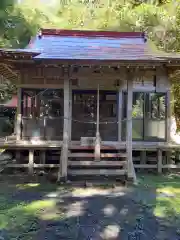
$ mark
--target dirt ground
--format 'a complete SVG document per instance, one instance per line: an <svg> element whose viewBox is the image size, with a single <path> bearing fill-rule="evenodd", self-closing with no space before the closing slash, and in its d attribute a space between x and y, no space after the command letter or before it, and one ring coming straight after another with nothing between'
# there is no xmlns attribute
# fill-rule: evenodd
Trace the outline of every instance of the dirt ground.
<svg viewBox="0 0 180 240"><path fill-rule="evenodd" d="M46 239L53 240L70 240L98 240L102 239L115 240L151 240L155 239L160 240L176 240L180 239L180 221L179 208L174 207L172 203L178 204L180 191L180 182L179 178L174 179L166 178L168 185L163 185L165 180L159 181L155 178L150 180L147 185L145 180L141 177L139 186L126 188L118 186L114 188L102 187L92 187L84 188L68 186L59 186L56 184L52 184L45 182L34 181L30 183L24 177L20 178L16 177L4 178L0 179L0 240L16 240L42 240ZM171 192L166 190L171 188ZM176 185L177 181L179 185Z"/></svg>

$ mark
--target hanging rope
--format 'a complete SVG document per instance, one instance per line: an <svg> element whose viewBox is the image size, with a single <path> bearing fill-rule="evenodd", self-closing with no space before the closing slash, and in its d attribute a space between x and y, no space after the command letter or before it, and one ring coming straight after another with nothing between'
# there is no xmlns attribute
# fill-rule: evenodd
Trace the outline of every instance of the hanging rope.
<svg viewBox="0 0 180 240"><path fill-rule="evenodd" d="M98 123L95 121L88 121L80 120L73 118L66 118L63 116L59 116L61 117L56 117L64 120L66 120L78 123L88 124L92 124L96 125ZM117 121L99 121L99 125L115 124L117 124L120 122L116 120ZM45 89L42 91L41 91L37 94L33 96L30 96L29 99L33 99L37 97L38 96L43 96L44 93L48 90L50 89L47 88ZM0 137L0 140L5 140L8 138L6 137ZM44 119L51 119L51 117L41 117ZM126 119L122 119L124 120L121 120L121 122L124 121L126 121ZM22 103L26 101L25 100L21 100ZM30 117L29 119L31 119ZM41 119L40 117L39 119ZM5 113L5 110L4 111Z"/></svg>

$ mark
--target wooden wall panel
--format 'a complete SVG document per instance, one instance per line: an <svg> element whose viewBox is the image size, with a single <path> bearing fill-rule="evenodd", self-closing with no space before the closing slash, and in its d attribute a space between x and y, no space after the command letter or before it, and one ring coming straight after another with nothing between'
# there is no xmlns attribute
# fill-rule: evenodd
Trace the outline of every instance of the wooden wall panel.
<svg viewBox="0 0 180 240"><path fill-rule="evenodd" d="M154 87L154 81L156 72L152 69L152 70L143 69L145 70L140 70L135 72L135 75L133 81L133 89L152 89L153 91Z"/></svg>
<svg viewBox="0 0 180 240"><path fill-rule="evenodd" d="M77 73L72 73L72 75L71 77L73 82L73 79L76 79L77 85L78 86L72 85L75 90L76 88L83 89L96 89L99 83L100 89L114 90L117 90L119 87L119 85L123 85L124 83L125 76L124 72L124 68L115 70L113 69L106 68L102 68L101 67L100 72L93 72L95 71L94 68L81 68L83 69L79 69Z"/></svg>
<svg viewBox="0 0 180 240"><path fill-rule="evenodd" d="M158 69L154 70L155 69L149 70L140 70L135 72L135 75L133 81L133 91L140 91L147 92L151 92L156 90L158 92L167 92L170 88L170 82L168 78L168 75L165 69L159 67ZM123 90L127 89L127 84L125 80L122 85L122 88ZM156 87L155 84L155 78L156 80Z"/></svg>
<svg viewBox="0 0 180 240"><path fill-rule="evenodd" d="M90 77L89 79L79 79L78 84L78 88L83 89L96 89L99 83L100 90L101 89L116 89L115 83L116 82L112 80L100 79L94 79Z"/></svg>
<svg viewBox="0 0 180 240"><path fill-rule="evenodd" d="M81 67L79 68L74 68L71 73L70 79L73 84L72 85L73 89L96 89L98 84L99 84L101 90L105 89L110 90L118 90L120 86L123 90L127 90L126 72L126 68L123 67L119 68L110 68L106 67L96 68ZM162 92L161 91L165 92L170 89L170 85L167 76L166 70L160 67L156 69L136 69L134 73L133 86L133 91L155 91L155 84L154 86L155 74L156 76L156 91ZM44 87L45 85L49 86L54 85L58 86L63 84L64 81L62 68L54 67L48 67L44 68L40 67L34 68L24 68L21 73L21 85L32 85Z"/></svg>
<svg viewBox="0 0 180 240"><path fill-rule="evenodd" d="M62 85L63 75L62 68L54 67L28 67L30 68L25 68L21 70L21 84L46 84L44 83L51 84L58 84L60 81Z"/></svg>
<svg viewBox="0 0 180 240"><path fill-rule="evenodd" d="M57 85L61 84L61 86L64 82L63 78L54 78L50 77L52 78L45 78L44 80L45 84L49 84L49 85L53 84Z"/></svg>
<svg viewBox="0 0 180 240"><path fill-rule="evenodd" d="M24 84L35 84L33 85L42 84L43 86L44 82L44 78L22 78L21 83Z"/></svg>
<svg viewBox="0 0 180 240"><path fill-rule="evenodd" d="M156 75L157 83L156 90L157 92L168 91L170 88L170 81L168 77L167 69L160 67L156 69Z"/></svg>
<svg viewBox="0 0 180 240"><path fill-rule="evenodd" d="M46 85L63 85L63 78L59 79L61 78L44 78L40 77L42 78L21 78L21 85L33 85L38 86L36 85L43 87Z"/></svg>

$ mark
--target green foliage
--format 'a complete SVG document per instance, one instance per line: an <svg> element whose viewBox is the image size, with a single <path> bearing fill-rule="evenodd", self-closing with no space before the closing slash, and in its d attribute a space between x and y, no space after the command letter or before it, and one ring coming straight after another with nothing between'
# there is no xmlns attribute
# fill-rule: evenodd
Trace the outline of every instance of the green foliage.
<svg viewBox="0 0 180 240"><path fill-rule="evenodd" d="M5 82L2 86L1 84L0 91L0 103L2 103L6 102L6 101L11 99L12 95L16 93L16 86L13 84L9 82Z"/></svg>
<svg viewBox="0 0 180 240"><path fill-rule="evenodd" d="M148 0L144 1L140 0L89 0L75 0L53 1L51 6L40 1L39 2L32 0L24 0L20 5L11 0L8 1L3 1L0 6L0 15L1 47L21 47L27 44L31 36L35 34L39 28L43 27L45 28L49 27L75 29L104 29L124 31L134 31L138 30L147 32L149 37L159 46L166 50L172 49L177 50L178 42L174 47L175 35L177 38L179 32L180 18L180 0L176 1L176 5L173 1L163 0Z"/></svg>

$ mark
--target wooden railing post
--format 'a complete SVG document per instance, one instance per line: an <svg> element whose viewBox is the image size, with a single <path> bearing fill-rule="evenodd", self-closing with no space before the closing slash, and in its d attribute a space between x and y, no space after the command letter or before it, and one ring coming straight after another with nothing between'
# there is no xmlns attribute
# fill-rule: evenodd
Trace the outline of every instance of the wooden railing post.
<svg viewBox="0 0 180 240"><path fill-rule="evenodd" d="M133 180L134 184L136 181L136 176L134 167L133 163L132 154L132 115L133 91L133 76L131 71L127 71L127 115L126 132L126 139L127 157L127 170L128 178Z"/></svg>
<svg viewBox="0 0 180 240"><path fill-rule="evenodd" d="M72 93L72 82L68 83L70 84L69 89L69 141L71 141L72 129L72 100L73 102L72 96L73 98Z"/></svg>
<svg viewBox="0 0 180 240"><path fill-rule="evenodd" d="M118 100L118 142L121 143L122 139L122 135L121 137L122 133L122 106L123 108L122 103L123 105L122 100L122 88L120 85L119 89Z"/></svg>
<svg viewBox="0 0 180 240"><path fill-rule="evenodd" d="M22 89L20 88L18 88L18 94L17 92L18 101L17 105L16 124L16 139L17 141L21 140L21 132L22 116Z"/></svg>
<svg viewBox="0 0 180 240"><path fill-rule="evenodd" d="M95 146L95 160L98 161L100 160L100 150L101 152L100 147L101 147L100 145L101 139L100 139L99 124L99 85L98 83L97 92L97 116L96 127L96 131Z"/></svg>
<svg viewBox="0 0 180 240"><path fill-rule="evenodd" d="M171 103L170 96L171 98L170 94L170 90L168 90L166 94L166 100L167 98L166 104L166 108L167 116L166 116L167 118L166 123L167 121L166 126L166 137L167 143L170 143L171 139Z"/></svg>
<svg viewBox="0 0 180 240"><path fill-rule="evenodd" d="M58 179L56 180L60 181L61 179L64 181L66 181L67 177L67 173L68 157L69 139L69 120L70 110L69 112L70 106L69 102L70 98L69 99L70 91L70 87L69 74L70 70L68 66L67 68L64 68L64 117L63 136L63 145L61 149L60 164L59 166Z"/></svg>

